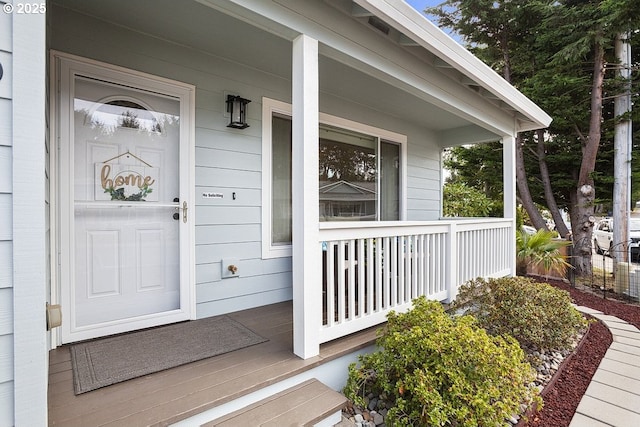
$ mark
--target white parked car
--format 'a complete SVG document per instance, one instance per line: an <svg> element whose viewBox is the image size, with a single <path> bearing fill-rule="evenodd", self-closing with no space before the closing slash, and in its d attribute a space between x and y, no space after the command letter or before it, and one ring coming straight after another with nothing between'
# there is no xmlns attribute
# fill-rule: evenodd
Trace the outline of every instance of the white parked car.
<svg viewBox="0 0 640 427"><path fill-rule="evenodd" d="M608 255L611 250L616 250L612 247L613 233L613 220L610 218L605 218L599 222L594 229L593 234L593 243L595 251L600 255L606 251ZM631 218L629 224L629 230L631 242L629 246L632 261L638 261L640 258L640 218Z"/></svg>

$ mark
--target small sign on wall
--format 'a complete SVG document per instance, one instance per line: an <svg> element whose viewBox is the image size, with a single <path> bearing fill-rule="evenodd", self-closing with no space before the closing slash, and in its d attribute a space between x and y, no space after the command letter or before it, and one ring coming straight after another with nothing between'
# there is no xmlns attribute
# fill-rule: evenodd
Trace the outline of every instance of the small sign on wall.
<svg viewBox="0 0 640 427"><path fill-rule="evenodd" d="M223 193L209 192L205 192L201 194L204 199L221 199L224 197Z"/></svg>
<svg viewBox="0 0 640 427"><path fill-rule="evenodd" d="M158 201L157 183L157 179L159 175L159 169L151 167L120 164L95 163L95 199L100 201L109 200L134 201Z"/></svg>

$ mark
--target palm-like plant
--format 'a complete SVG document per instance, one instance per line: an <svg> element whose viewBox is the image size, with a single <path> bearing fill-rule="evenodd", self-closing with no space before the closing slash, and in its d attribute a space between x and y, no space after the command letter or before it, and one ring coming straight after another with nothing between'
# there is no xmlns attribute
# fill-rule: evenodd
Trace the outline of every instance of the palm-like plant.
<svg viewBox="0 0 640 427"><path fill-rule="evenodd" d="M516 234L516 245L517 275L524 276L526 272L527 265L542 266L546 272L554 269L571 268L571 265L566 261L566 257L560 252L560 248L570 245L569 241L557 239L555 232L544 230L539 230L533 234L529 234L519 229Z"/></svg>

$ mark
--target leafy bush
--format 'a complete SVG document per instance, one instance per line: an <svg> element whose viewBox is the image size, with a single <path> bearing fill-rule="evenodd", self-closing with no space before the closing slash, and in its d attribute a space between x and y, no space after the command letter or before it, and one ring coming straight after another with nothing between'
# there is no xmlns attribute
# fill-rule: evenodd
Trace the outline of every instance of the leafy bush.
<svg viewBox="0 0 640 427"><path fill-rule="evenodd" d="M468 186L462 183L446 183L443 188L443 215L449 217L488 217L492 216L497 217L502 216L502 207L499 202L491 199L482 192L473 187Z"/></svg>
<svg viewBox="0 0 640 427"><path fill-rule="evenodd" d="M440 304L422 297L414 300L414 307L405 314L389 313L387 326L379 334L377 343L381 350L359 357L359 364L350 364L348 381L344 391L345 395L357 404L364 407L364 396L370 393L386 395L391 405L386 418L387 426L486 426L501 425L512 415L520 412L520 404L541 403L532 384L536 373L526 361L524 353L514 338L491 336L477 326L472 316L452 317L446 314Z"/></svg>
<svg viewBox="0 0 640 427"><path fill-rule="evenodd" d="M538 230L535 234L530 235L519 229L516 233L516 249L517 267L518 275L526 275L526 268L527 264L540 265L547 271L554 269L567 268L572 268L560 251L561 247L568 246L572 243L565 240L557 239L557 231Z"/></svg>
<svg viewBox="0 0 640 427"><path fill-rule="evenodd" d="M587 324L585 318L572 306L569 294L546 283L539 283L525 277L507 277L487 280L479 278L468 282L459 288L458 296L452 307L466 314L471 314L477 318L480 325L494 335L508 334L516 339L523 347L561 351L570 348L573 339Z"/></svg>

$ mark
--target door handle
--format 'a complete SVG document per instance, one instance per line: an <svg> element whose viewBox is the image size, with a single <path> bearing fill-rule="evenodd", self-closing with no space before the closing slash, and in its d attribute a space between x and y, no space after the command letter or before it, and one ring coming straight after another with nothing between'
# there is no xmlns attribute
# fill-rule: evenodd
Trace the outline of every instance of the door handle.
<svg viewBox="0 0 640 427"><path fill-rule="evenodd" d="M182 207L179 206L174 209L178 210L182 210L183 218L183 223L187 223L188 216L187 211L188 213L188 205L186 201L183 201ZM177 212L173 214L173 219L178 221L179 217L179 212L178 214ZM179 202L179 198L177 197L172 201L177 202Z"/></svg>
<svg viewBox="0 0 640 427"><path fill-rule="evenodd" d="M187 221L188 215L187 217L188 206L186 200L185 202L184 200L182 209L183 215L183 223L187 223Z"/></svg>

